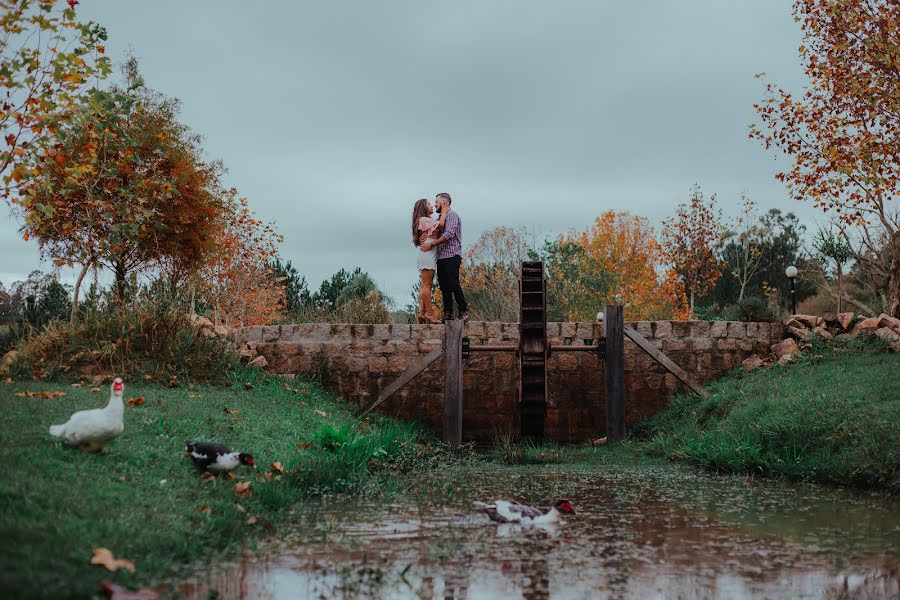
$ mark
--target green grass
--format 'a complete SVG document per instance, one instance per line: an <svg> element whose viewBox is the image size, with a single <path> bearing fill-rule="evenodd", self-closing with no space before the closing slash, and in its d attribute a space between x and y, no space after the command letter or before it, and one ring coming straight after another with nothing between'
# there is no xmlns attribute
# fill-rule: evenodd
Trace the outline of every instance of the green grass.
<svg viewBox="0 0 900 600"><path fill-rule="evenodd" d="M648 438L644 446L650 454L686 461L722 472L757 474L882 490L900 494L900 355L887 353L882 344L855 340L816 347L793 365L756 370L748 374L739 372L708 385L712 395L705 400L690 394L676 397L669 408L635 430L636 436Z"/></svg>
<svg viewBox="0 0 900 600"><path fill-rule="evenodd" d="M154 583L216 555L228 552L316 509L315 495L327 493L367 493L405 470L439 454L419 427L374 416L362 423L315 385L291 383L288 390L280 380L249 374L229 387L170 388L127 383L126 397L144 396L145 404L125 409L126 433L108 447L108 455L100 456L68 448L49 436L48 425L64 422L73 411L102 406L109 399L107 386L96 392L63 384L22 383L0 384L0 408L4 417L0 433L0 462L4 470L0 483L0 584L6 597L86 597L98 591L98 584L104 577L132 587ZM234 480L203 481L182 450L187 438L217 440L254 455L258 471L242 467ZM110 572L89 564L93 547L108 547L115 556L135 561L136 573ZM64 390L67 395L52 400L15 396L22 390ZM250 482L253 492L250 498L238 498L233 489L238 482ZM273 474L270 465L277 461L284 465L284 475ZM244 524L251 515L260 518L255 525Z"/></svg>

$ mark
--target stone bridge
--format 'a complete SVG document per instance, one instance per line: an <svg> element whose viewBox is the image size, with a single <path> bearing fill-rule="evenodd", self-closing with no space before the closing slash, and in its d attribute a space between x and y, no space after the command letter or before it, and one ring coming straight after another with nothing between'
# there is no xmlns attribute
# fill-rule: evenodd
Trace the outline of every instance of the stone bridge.
<svg viewBox="0 0 900 600"><path fill-rule="evenodd" d="M231 334L238 348L251 348L268 360L270 373L319 378L325 386L340 393L344 400L361 406L367 404L408 367L442 344L445 328L441 325L315 323L248 327ZM769 355L771 345L782 340L784 329L780 323L754 323L711 321L641 321L628 323L697 381L708 381L729 372L752 354ZM559 353L552 354L547 367L549 388L545 437L561 442L582 442L605 434L604 365L593 352ZM519 371L514 353L474 353L464 364L463 441L490 442L498 432L517 432ZM660 411L684 385L626 338L625 345L626 424L631 425ZM443 362L442 357L377 409L384 414L419 421L439 434L442 426ZM547 323L550 344L590 345L604 334L602 323ZM518 323L469 322L465 333L473 344L518 345Z"/></svg>

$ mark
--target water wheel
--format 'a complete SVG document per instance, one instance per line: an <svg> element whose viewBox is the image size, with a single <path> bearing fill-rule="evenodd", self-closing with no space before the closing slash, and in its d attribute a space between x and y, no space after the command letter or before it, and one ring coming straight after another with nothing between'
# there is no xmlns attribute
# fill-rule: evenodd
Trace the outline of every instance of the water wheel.
<svg viewBox="0 0 900 600"><path fill-rule="evenodd" d="M546 285L543 263L538 261L522 262L522 272L520 280L520 344L519 349L520 371L520 414L521 434L523 438L543 439L547 400L547 363L549 355L549 346L547 337Z"/></svg>

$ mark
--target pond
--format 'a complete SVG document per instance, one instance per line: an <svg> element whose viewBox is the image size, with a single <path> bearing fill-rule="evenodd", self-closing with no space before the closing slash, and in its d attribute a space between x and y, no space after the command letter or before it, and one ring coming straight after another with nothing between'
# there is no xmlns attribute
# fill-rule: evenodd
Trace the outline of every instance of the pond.
<svg viewBox="0 0 900 600"><path fill-rule="evenodd" d="M445 472L438 479L411 479L407 488L386 501L323 503L314 519L299 533L264 545L260 551L167 590L185 598L245 598L277 600L291 598L601 598L899 598L900 501L884 496L810 485L793 485L743 477L718 477L671 465L592 466L482 466ZM473 499L513 498L547 507L555 498L570 498L578 512L554 528L523 528L517 525L496 525L470 506Z"/></svg>

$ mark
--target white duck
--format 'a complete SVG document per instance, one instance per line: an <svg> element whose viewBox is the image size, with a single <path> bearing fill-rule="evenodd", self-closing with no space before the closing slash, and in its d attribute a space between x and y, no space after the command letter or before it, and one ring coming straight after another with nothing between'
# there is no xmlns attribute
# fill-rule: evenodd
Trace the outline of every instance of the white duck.
<svg viewBox="0 0 900 600"><path fill-rule="evenodd" d="M496 500L491 504L477 501L473 503L475 507L481 510L493 521L500 523L520 523L524 525L535 525L540 526L558 523L563 514L576 514L570 500L558 500L546 513L535 507L525 505L515 501L503 500Z"/></svg>
<svg viewBox="0 0 900 600"><path fill-rule="evenodd" d="M116 378L112 384L110 400L105 408L80 411L73 414L65 424L50 426L50 434L83 449L93 451L102 452L106 445L123 433L124 429L124 406L123 402L124 384L122 378Z"/></svg>

